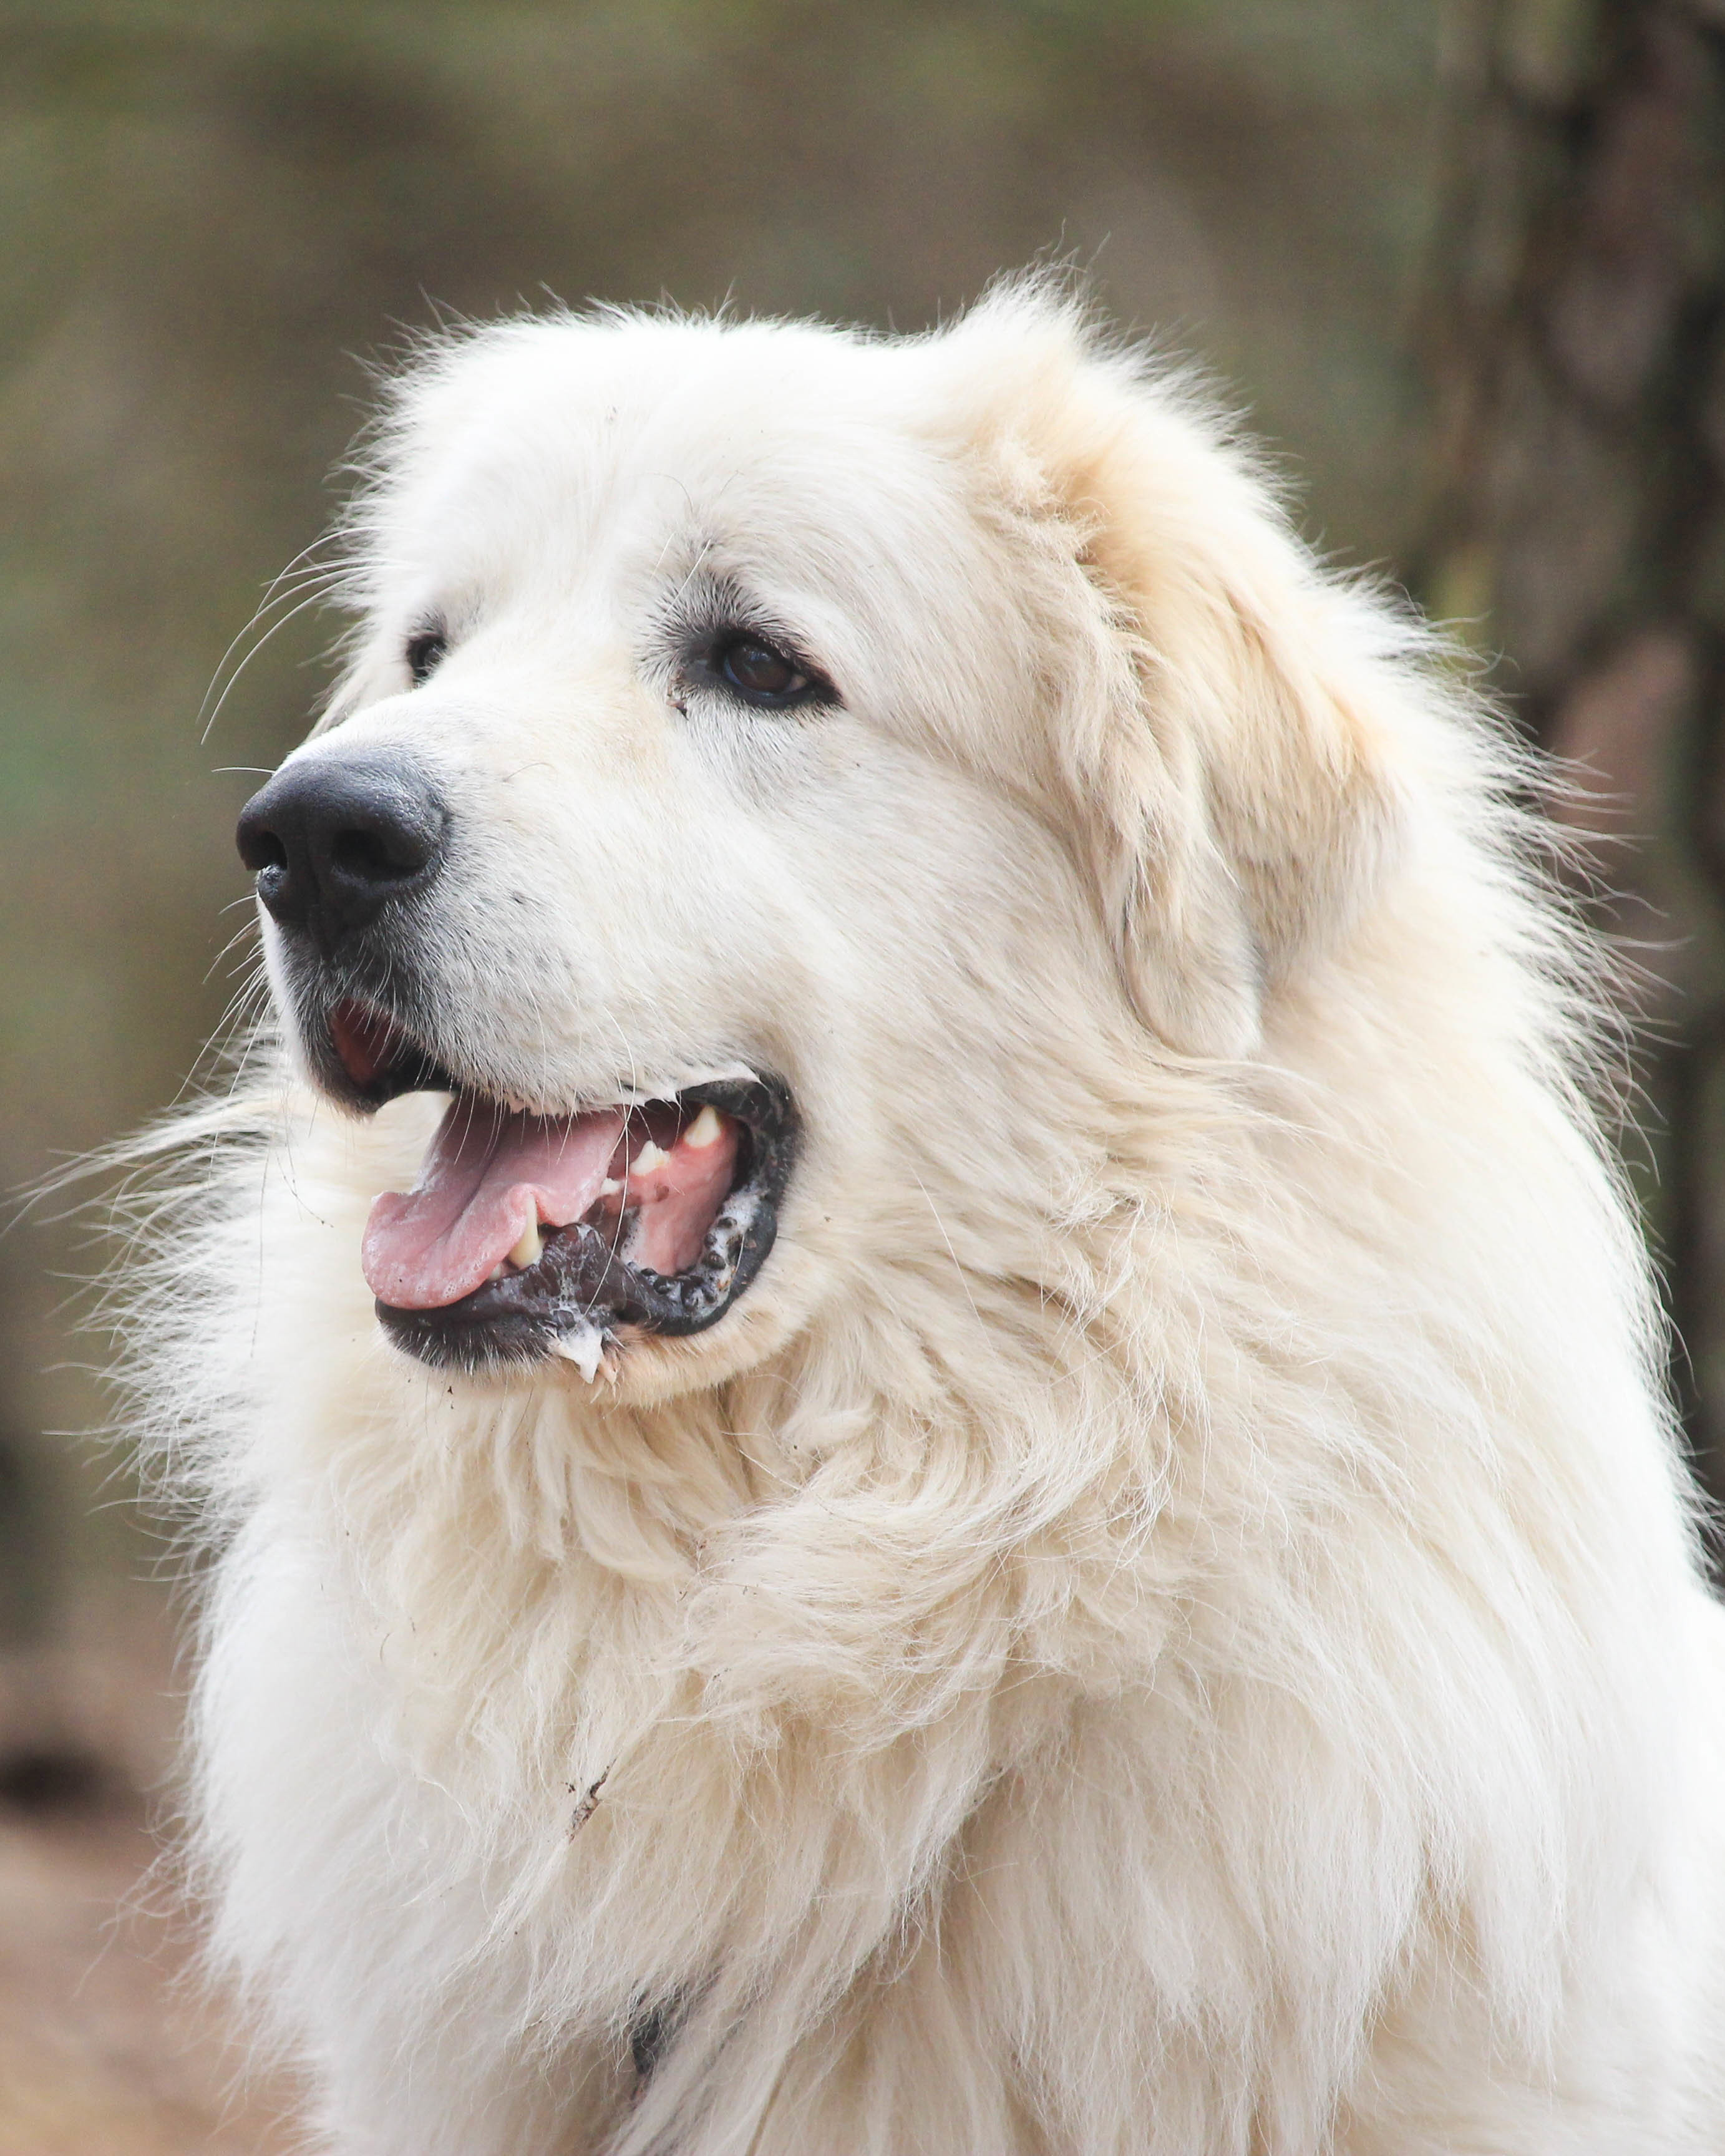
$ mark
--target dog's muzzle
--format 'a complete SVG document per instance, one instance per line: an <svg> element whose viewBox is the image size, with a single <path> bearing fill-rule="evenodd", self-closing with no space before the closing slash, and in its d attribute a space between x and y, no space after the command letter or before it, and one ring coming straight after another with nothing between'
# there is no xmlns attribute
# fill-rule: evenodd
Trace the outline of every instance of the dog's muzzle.
<svg viewBox="0 0 1725 2156"><path fill-rule="evenodd" d="M280 937L280 975L307 1065L323 1091L363 1113L409 1091L447 1092L451 1102L410 1192L381 1194L372 1207L360 1256L384 1329L399 1347L433 1366L476 1371L561 1356L593 1378L609 1348L636 1333L686 1336L714 1326L749 1286L770 1250L797 1144L798 1115L783 1081L747 1070L707 1079L662 1098L629 1097L531 1112L484 1071L449 1066L448 1014L419 956L427 901L448 861L450 817L436 785L412 757L319 751L286 764L243 811L236 840Z"/></svg>

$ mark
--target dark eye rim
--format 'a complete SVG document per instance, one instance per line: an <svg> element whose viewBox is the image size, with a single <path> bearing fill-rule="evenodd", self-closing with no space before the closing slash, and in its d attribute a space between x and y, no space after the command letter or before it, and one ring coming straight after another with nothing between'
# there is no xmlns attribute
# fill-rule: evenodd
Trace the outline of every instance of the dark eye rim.
<svg viewBox="0 0 1725 2156"><path fill-rule="evenodd" d="M745 622L733 621L715 626L692 641L685 657L684 671L693 685L713 690L752 709L774 710L834 706L842 701L832 680L783 636ZM753 688L733 678L725 667L727 656L746 644L763 650L788 666L794 680L783 692Z"/></svg>
<svg viewBox="0 0 1725 2156"><path fill-rule="evenodd" d="M447 627L440 623L429 623L409 634L403 648L403 657L413 688L423 685L446 655L449 642Z"/></svg>

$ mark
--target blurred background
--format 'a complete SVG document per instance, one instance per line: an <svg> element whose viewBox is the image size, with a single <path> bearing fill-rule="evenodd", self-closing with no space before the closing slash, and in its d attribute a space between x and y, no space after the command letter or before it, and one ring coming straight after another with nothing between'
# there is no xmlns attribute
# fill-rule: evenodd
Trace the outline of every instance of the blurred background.
<svg viewBox="0 0 1725 2156"><path fill-rule="evenodd" d="M1610 835L1601 910L1645 968L1648 1027L1630 1158L1683 1342L1672 1370L1702 1474L1725 1483L1725 833L1717 758L1725 697L1725 0L422 0L0 1L0 1185L19 1186L171 1103L235 988L245 891L229 835L238 805L305 728L335 624L289 597L248 630L270 581L319 539L376 363L431 321L592 296L796 313L915 329L973 298L995 270L1052 254L1080 264L1117 320L1206 363L1281 460L1307 532L1335 559L1379 570L1455 624L1529 733L1585 766L1594 796L1574 814ZM67 1305L90 1229L48 1210L0 1241L0 2078L36 2092L0 2105L0 2153L260 2146L262 2114L222 2106L209 2028L161 2039L156 1976L179 1951L147 1896L74 2005L69 1980L140 1864L136 1791L164 1786L177 1685L157 1561L121 1460L80 1440L107 1412Z"/></svg>

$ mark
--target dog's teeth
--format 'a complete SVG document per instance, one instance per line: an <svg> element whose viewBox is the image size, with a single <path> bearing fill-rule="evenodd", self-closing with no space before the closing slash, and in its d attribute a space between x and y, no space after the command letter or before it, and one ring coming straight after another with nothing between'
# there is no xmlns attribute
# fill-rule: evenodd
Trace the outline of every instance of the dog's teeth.
<svg viewBox="0 0 1725 2156"><path fill-rule="evenodd" d="M644 1145L630 1168L630 1173L634 1174L644 1173L665 1164L670 1157L649 1138Z"/></svg>
<svg viewBox="0 0 1725 2156"><path fill-rule="evenodd" d="M536 1217L525 1227L519 1240L508 1254L510 1260L518 1267L525 1269L536 1263L542 1254L543 1242Z"/></svg>
<svg viewBox="0 0 1725 2156"><path fill-rule="evenodd" d="M602 1183L598 1194L603 1197L614 1195L623 1191L624 1184L621 1180L608 1178Z"/></svg>
<svg viewBox="0 0 1725 2156"><path fill-rule="evenodd" d="M694 1122L682 1135L680 1142L697 1149L706 1149L718 1142L723 1136L723 1126L711 1103L703 1105Z"/></svg>

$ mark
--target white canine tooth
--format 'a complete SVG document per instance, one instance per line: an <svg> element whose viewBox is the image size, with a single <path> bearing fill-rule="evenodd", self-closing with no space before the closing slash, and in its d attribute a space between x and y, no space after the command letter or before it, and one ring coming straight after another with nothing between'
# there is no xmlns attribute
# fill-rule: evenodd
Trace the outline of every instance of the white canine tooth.
<svg viewBox="0 0 1725 2156"><path fill-rule="evenodd" d="M703 1105L694 1122L682 1135L680 1142L697 1149L706 1149L718 1142L723 1135L723 1126L712 1105L709 1103Z"/></svg>
<svg viewBox="0 0 1725 2156"><path fill-rule="evenodd" d="M649 1138L644 1145L630 1168L630 1173L634 1174L644 1173L666 1163L670 1157Z"/></svg>
<svg viewBox="0 0 1725 2156"><path fill-rule="evenodd" d="M608 1178L601 1184L598 1194L603 1197L614 1195L622 1191L624 1188L624 1183L619 1179Z"/></svg>
<svg viewBox="0 0 1725 2156"><path fill-rule="evenodd" d="M536 1263L542 1253L542 1240L538 1223L536 1217L525 1227L519 1240L508 1254L511 1261L519 1267L525 1269Z"/></svg>

